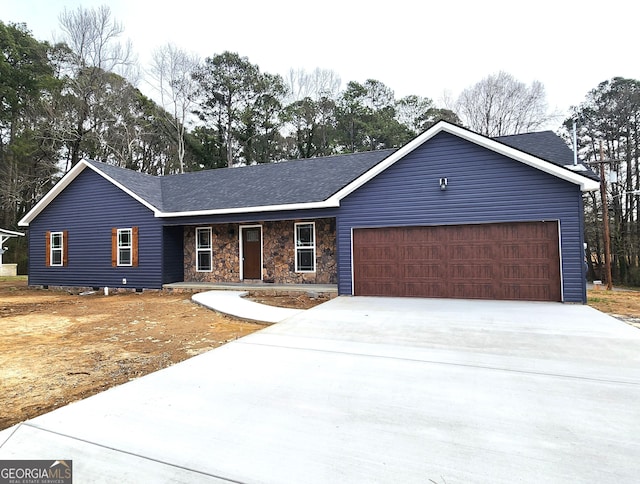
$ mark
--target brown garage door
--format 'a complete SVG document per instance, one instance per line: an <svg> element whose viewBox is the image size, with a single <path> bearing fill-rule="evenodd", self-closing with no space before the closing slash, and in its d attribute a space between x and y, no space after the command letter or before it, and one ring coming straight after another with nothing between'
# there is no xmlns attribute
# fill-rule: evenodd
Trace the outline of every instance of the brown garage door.
<svg viewBox="0 0 640 484"><path fill-rule="evenodd" d="M421 227L403 227L364 229L355 229L353 233L354 295L401 296L556 301L561 301L558 222L522 222L514 223Z"/></svg>

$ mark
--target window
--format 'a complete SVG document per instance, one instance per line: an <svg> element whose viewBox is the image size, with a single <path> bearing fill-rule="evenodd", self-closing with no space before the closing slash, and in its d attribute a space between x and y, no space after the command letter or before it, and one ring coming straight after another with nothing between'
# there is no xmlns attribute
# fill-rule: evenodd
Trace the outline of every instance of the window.
<svg viewBox="0 0 640 484"><path fill-rule="evenodd" d="M295 223L295 272L315 272L315 250L315 223Z"/></svg>
<svg viewBox="0 0 640 484"><path fill-rule="evenodd" d="M63 232L51 232L50 235L50 266L63 266L64 243L64 239Z"/></svg>
<svg viewBox="0 0 640 484"><path fill-rule="evenodd" d="M117 256L118 257L117 264L119 266L132 266L132 229L128 228L126 229L118 229L117 234L118 247Z"/></svg>
<svg viewBox="0 0 640 484"><path fill-rule="evenodd" d="M63 231L53 232L47 231L45 235L45 263L46 267L60 267L67 266L68 260L68 231Z"/></svg>
<svg viewBox="0 0 640 484"><path fill-rule="evenodd" d="M205 227L203 228L196 228L196 271L201 272L212 272L212 232L211 227Z"/></svg>
<svg viewBox="0 0 640 484"><path fill-rule="evenodd" d="M133 227L131 228L112 228L112 267L138 267L138 227Z"/></svg>

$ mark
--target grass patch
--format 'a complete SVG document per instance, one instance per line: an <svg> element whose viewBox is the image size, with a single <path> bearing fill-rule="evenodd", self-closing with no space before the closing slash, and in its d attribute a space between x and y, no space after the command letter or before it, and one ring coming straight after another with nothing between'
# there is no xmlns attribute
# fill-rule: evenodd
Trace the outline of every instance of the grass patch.
<svg viewBox="0 0 640 484"><path fill-rule="evenodd" d="M621 290L615 291L609 291L602 289L598 290L589 290L587 294L587 304L592 307L606 313L614 314L638 318L640 318L640 292L636 291Z"/></svg>
<svg viewBox="0 0 640 484"><path fill-rule="evenodd" d="M26 282L29 276L25 275L20 275L18 276L0 276L0 282L9 282L7 283L13 282L17 282L15 283L22 282Z"/></svg>

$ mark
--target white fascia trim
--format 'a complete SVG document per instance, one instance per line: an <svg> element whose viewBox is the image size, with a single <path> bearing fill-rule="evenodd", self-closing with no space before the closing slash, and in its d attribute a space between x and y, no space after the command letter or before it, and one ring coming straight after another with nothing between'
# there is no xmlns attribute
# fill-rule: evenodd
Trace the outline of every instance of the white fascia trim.
<svg viewBox="0 0 640 484"><path fill-rule="evenodd" d="M99 169L88 163L86 163L88 167L118 188L126 193L140 203L156 214L159 212L159 209L154 206L144 199L140 197L136 194L118 182L107 175Z"/></svg>
<svg viewBox="0 0 640 484"><path fill-rule="evenodd" d="M444 121L441 121L391 155L328 199L327 201L339 201L366 183L405 156L442 131L449 133L478 145L496 152L567 181L579 185L582 192L599 190L599 182L590 179L579 174L564 169L554 164L520 151L468 130Z"/></svg>
<svg viewBox="0 0 640 484"><path fill-rule="evenodd" d="M156 212L154 216L162 218L176 217L197 216L219 215L232 214L239 214L259 212L281 211L292 210L306 210L313 209L334 208L339 206L339 200L334 200L332 197L324 201L293 204L289 204L265 206L243 207L224 209L216 209L195 211L179 212Z"/></svg>
<svg viewBox="0 0 640 484"><path fill-rule="evenodd" d="M3 236L11 237L24 236L25 234L20 232L12 231L4 229L0 229L0 235Z"/></svg>
<svg viewBox="0 0 640 484"><path fill-rule="evenodd" d="M18 226L29 226L30 222L38 216L41 212L60 193L89 165L83 160L81 160L59 180L49 192L18 222Z"/></svg>
<svg viewBox="0 0 640 484"><path fill-rule="evenodd" d="M66 173L63 177L18 223L19 226L27 226L65 189L85 168L89 168L145 206L157 214L158 209L150 204L145 200L141 198L119 183L83 159L78 162L73 168Z"/></svg>
<svg viewBox="0 0 640 484"><path fill-rule="evenodd" d="M481 135L453 125L446 125L443 130L498 153L555 176L566 181L579 185L583 192L599 190L599 182L590 179L578 173L566 169L555 164L528 154L516 149Z"/></svg>

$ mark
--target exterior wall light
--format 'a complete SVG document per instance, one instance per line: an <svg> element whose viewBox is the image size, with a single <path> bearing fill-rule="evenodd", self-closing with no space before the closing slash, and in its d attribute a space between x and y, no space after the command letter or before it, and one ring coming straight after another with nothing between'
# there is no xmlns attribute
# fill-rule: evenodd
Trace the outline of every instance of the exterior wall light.
<svg viewBox="0 0 640 484"><path fill-rule="evenodd" d="M442 191L446 190L448 184L448 180L445 176L445 178L440 178L439 180L440 188Z"/></svg>

